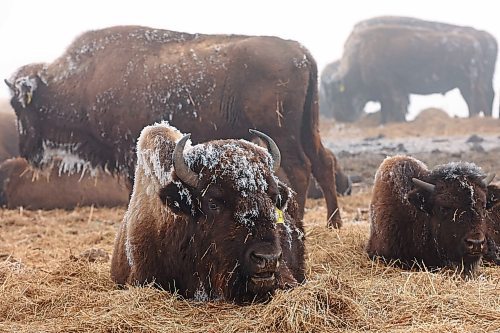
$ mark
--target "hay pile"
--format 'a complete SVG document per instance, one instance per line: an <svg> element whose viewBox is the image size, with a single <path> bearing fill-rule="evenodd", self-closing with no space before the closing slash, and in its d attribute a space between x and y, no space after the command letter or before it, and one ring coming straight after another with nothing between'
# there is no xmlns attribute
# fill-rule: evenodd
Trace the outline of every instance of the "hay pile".
<svg viewBox="0 0 500 333"><path fill-rule="evenodd" d="M131 287L125 290L118 290L109 279L109 260L116 230L125 209L102 209L82 208L69 212L57 210L45 212L32 212L16 210L0 210L0 331L13 332L159 332L368 332L471 332L500 330L500 268L481 267L479 276L468 281L448 272L433 273L402 270L369 260L363 249L368 236L367 212L369 193L364 192L340 200L345 224L341 230L333 231L325 229L326 208L321 200L309 200L306 213L308 283L293 290L278 293L270 303L242 307L222 302L201 303L183 300L167 292L147 287Z"/></svg>

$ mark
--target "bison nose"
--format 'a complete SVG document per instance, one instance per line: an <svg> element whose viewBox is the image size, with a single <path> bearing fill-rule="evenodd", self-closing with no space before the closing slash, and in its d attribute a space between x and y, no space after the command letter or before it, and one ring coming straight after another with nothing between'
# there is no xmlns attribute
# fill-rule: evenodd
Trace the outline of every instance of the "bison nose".
<svg viewBox="0 0 500 333"><path fill-rule="evenodd" d="M473 253L482 252L484 248L485 244L485 236L481 236L477 238L471 238L469 237L464 240L466 249L470 252Z"/></svg>
<svg viewBox="0 0 500 333"><path fill-rule="evenodd" d="M252 251L250 254L250 259L253 264L259 269L261 270L266 269L273 269L273 270L279 267L279 260L280 260L282 256L282 252L281 251L274 253L264 253L256 251Z"/></svg>

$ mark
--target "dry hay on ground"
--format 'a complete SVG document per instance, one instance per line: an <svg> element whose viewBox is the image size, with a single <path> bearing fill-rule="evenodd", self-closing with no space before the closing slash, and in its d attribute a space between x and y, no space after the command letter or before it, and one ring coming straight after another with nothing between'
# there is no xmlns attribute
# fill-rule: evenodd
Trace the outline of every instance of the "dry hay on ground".
<svg viewBox="0 0 500 333"><path fill-rule="evenodd" d="M0 210L0 331L31 332L140 332L363 332L367 331L378 332L471 332L500 330L500 268L481 267L479 276L467 281L449 272L431 273L404 270L369 260L364 251L369 228L367 223L369 192L361 192L349 197L340 198L345 226L340 230L326 230L324 220L327 211L321 200L309 200L305 217L307 236L307 283L293 290L278 292L271 302L243 307L222 302L202 303L182 300L163 291L148 287L131 287L125 290L118 290L109 279L109 260L116 231L125 209L103 209L81 208L69 212L58 210L44 212L38 211Z"/></svg>

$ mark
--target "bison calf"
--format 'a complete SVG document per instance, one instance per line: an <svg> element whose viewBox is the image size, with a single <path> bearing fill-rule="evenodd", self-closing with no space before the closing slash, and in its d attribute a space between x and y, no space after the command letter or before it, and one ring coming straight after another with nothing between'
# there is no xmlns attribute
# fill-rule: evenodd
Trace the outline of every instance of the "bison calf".
<svg viewBox="0 0 500 333"><path fill-rule="evenodd" d="M117 235L111 266L111 277L118 284L142 284L152 282L165 289L178 292L182 296L199 300L223 299L242 303L267 300L276 289L290 287L304 280L304 232L291 189L279 181L273 173L279 168L280 153L275 143L264 134L256 133L269 141L271 155L263 148L244 140L216 140L190 147L184 153L184 147L189 136L184 136L176 129L164 123L143 128L137 146L137 162L134 187L129 206Z"/></svg>
<svg viewBox="0 0 500 333"><path fill-rule="evenodd" d="M430 268L449 266L462 269L466 275L475 270L482 256L487 253L486 238L486 203L487 185L494 176L485 176L479 167L472 163L456 162L441 165L430 171L422 162L408 156L396 156L385 159L376 173L370 209L371 230L367 250L370 257L380 256L388 260L396 260L406 267L412 266L415 262L422 263Z"/></svg>

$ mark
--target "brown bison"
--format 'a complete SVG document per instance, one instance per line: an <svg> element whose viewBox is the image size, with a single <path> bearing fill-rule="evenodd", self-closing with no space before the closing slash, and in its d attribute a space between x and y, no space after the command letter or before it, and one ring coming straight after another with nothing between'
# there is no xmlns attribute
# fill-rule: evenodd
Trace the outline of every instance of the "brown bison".
<svg viewBox="0 0 500 333"><path fill-rule="evenodd" d="M363 109L367 101L378 101L381 105L381 122L405 121L410 94L418 94L445 93L455 88L459 89L468 107L470 116L476 115L483 111L485 115L491 116L494 96L493 77L497 54L497 42L491 34L471 28L409 18L381 17L357 24L344 45L344 51L334 80L330 81L327 89L331 100L333 116L340 121L354 121L363 113Z"/></svg>
<svg viewBox="0 0 500 333"><path fill-rule="evenodd" d="M306 192L311 172L320 184L327 204L329 226L340 227L341 219L338 210L333 162L321 143L318 127L318 108L317 65L310 53L299 43L274 37L190 34L137 26L118 26L100 30L86 32L74 41L60 58L47 65L28 65L20 68L7 83L12 93L11 103L20 121L20 154L39 167L53 150L63 150L81 159L114 171L124 171L133 180L135 161L135 144L141 130L145 126L164 119L182 131L192 133L193 142L202 142L222 138L250 138L248 128L258 128L273 136L282 153L283 167L297 195L300 215L303 215Z"/></svg>
<svg viewBox="0 0 500 333"><path fill-rule="evenodd" d="M500 185L489 185L487 189L488 189L487 202L487 213L486 217L487 223L487 231L488 253L485 260L491 261L500 266Z"/></svg>
<svg viewBox="0 0 500 333"><path fill-rule="evenodd" d="M11 158L0 164L0 205L10 209L18 207L29 209L72 209L78 206L85 206L110 207L127 205L130 191L123 182L119 182L116 178L102 172L98 175L61 173L64 164L58 163L53 167L43 171L34 170L24 158Z"/></svg>
<svg viewBox="0 0 500 333"><path fill-rule="evenodd" d="M464 162L454 162L438 166L431 171L421 162L411 157L403 156L395 156L384 159L376 174L370 207L371 230L367 250L371 258L380 256L388 260L396 260L405 267L409 267L415 263L422 263L430 268L449 266L460 268L467 274L473 272L483 255L487 253L486 238L486 221L487 183L492 180L493 176L485 176L479 167L472 163Z"/></svg>
<svg viewBox="0 0 500 333"><path fill-rule="evenodd" d="M16 121L16 116L14 112L8 104L2 105L0 107L0 163L5 160L12 157L19 156L19 136L17 132Z"/></svg>
<svg viewBox="0 0 500 333"><path fill-rule="evenodd" d="M189 135L184 136L176 129L164 123L145 127L137 142L137 162L134 187L129 206L117 235L111 266L111 278L118 284L141 284L152 282L165 289L178 292L182 296L199 300L222 299L239 303L267 300L274 290L293 286L304 280L304 233L301 219L297 218L296 204L289 187L278 181L273 172L279 168L280 152L276 145L269 137L271 156L265 149L247 141L230 139L209 141L183 150Z"/></svg>

